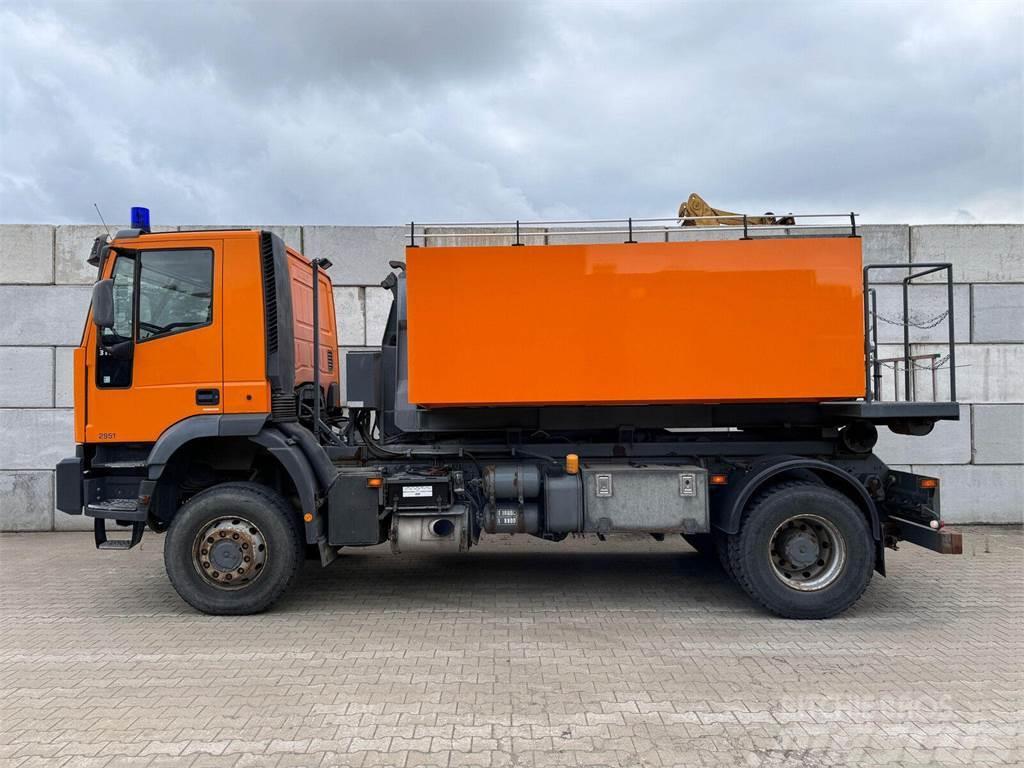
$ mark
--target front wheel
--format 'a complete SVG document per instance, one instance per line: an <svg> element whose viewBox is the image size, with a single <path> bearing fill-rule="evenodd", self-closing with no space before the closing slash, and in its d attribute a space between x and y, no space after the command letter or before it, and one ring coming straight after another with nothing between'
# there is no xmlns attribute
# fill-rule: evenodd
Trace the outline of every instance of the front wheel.
<svg viewBox="0 0 1024 768"><path fill-rule="evenodd" d="M758 602L777 615L800 619L822 619L841 613L856 602L868 586L874 567L874 545L868 523L859 507L847 497L832 488L809 482L787 482L774 486L759 494L744 513L739 533L730 537L728 547L729 564L736 581Z"/></svg>
<svg viewBox="0 0 1024 768"><path fill-rule="evenodd" d="M254 483L225 483L205 490L188 501L173 517L165 538L164 557L166 570L173 586L184 600L199 611L217 615L236 615L257 613L266 609L283 593L294 579L303 560L304 548L295 511L276 491Z"/></svg>

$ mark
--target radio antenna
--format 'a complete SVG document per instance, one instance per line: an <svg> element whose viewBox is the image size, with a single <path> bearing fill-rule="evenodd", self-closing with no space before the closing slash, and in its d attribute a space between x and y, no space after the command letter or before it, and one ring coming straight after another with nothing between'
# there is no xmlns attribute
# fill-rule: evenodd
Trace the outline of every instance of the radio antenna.
<svg viewBox="0 0 1024 768"><path fill-rule="evenodd" d="M103 225L107 231L108 237L110 236L110 231L108 226L105 221L99 208L97 203L94 202L94 207L96 210Z"/></svg>

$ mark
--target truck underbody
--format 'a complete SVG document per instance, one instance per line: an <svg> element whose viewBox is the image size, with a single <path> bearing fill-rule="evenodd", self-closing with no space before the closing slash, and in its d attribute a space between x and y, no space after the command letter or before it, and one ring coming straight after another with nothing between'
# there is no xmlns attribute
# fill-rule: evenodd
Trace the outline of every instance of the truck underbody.
<svg viewBox="0 0 1024 768"><path fill-rule="evenodd" d="M393 553L466 551L487 534L527 534L554 542L576 535L648 534L658 539L677 534L718 561L755 600L780 616L817 619L841 612L858 599L875 571L885 574L884 550L904 540L945 554L961 551L960 535L943 528L937 480L890 469L872 453L880 426L906 435L925 435L938 420L959 418L953 364L947 401L881 400L877 328L869 268L864 270L865 397L819 401L508 405L429 408L410 401L408 281L402 264L382 284L395 295L380 350L348 353L345 395L320 381L320 366L312 366L312 381L294 381L291 362L266 352L271 408L265 413L198 414L171 424L155 442L80 444L77 456L58 465L58 508L95 517L97 547L131 548L147 528L164 533L169 576L185 600L211 614L262 611L288 586L300 557L312 554L328 565L343 547L390 544ZM284 270L283 243L265 232L261 246ZM278 291L273 322L286 327L287 299ZM131 528L127 539L107 539L107 521ZM320 327L318 291L312 291L312 328ZM473 366L472 356L455 349L452 365ZM271 296L276 279L264 269L264 294ZM321 360L320 337L313 333L312 360ZM326 264L312 261L312 286Z"/></svg>

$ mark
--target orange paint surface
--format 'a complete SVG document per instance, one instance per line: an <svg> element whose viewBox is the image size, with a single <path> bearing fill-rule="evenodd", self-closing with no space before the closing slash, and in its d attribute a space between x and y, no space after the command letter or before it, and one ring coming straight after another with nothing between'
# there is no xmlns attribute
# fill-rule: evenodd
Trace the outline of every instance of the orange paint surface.
<svg viewBox="0 0 1024 768"><path fill-rule="evenodd" d="M224 397L218 406L197 405L194 398L196 389L222 389L224 380L222 347L225 232L150 235L134 240L118 240L117 244L127 248L153 249L174 248L207 248L213 250L213 304L212 321L209 325L135 344L131 385L123 388L99 387L96 380L97 334L91 319L87 322L83 355L86 366L84 380L85 442L153 442L169 426L191 415L224 413ZM112 275L116 259L110 258L105 265L104 278ZM81 405L76 398L76 415Z"/></svg>
<svg viewBox="0 0 1024 768"><path fill-rule="evenodd" d="M862 397L864 387L863 320L860 238L789 238L667 243L419 248L407 249L410 401L425 406L667 403L679 402L810 401Z"/></svg>
<svg viewBox="0 0 1024 768"><path fill-rule="evenodd" d="M295 383L313 381L313 345L312 268L308 261L296 251L288 249L292 294L293 325L295 342ZM320 331L320 383L322 391L326 392L332 383L340 385L340 362L338 358L338 340L331 279L325 272L319 270L319 304L318 308Z"/></svg>
<svg viewBox="0 0 1024 768"><path fill-rule="evenodd" d="M118 240L119 247L138 249L206 248L213 251L213 307L210 325L135 343L131 386L122 388L100 387L96 383L97 332L89 316L81 345L75 352L75 438L77 442L152 442L177 421L194 415L226 413L267 413L270 409L270 390L266 375L264 307L258 231L209 231L153 234L132 240ZM311 329L311 270L305 258L289 249L289 267L292 272L298 382L312 378ZM321 338L324 358L322 379L324 388L340 379L335 322L329 277L321 275ZM221 396L219 405L197 405L196 389L220 389ZM112 275L116 258L107 259L103 277ZM328 372L327 349L334 350L335 357Z"/></svg>

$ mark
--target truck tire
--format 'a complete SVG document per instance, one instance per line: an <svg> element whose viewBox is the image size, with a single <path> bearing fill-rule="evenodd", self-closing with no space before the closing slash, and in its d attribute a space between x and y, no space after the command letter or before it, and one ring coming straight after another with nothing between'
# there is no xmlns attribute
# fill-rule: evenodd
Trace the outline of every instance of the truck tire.
<svg viewBox="0 0 1024 768"><path fill-rule="evenodd" d="M829 487L806 481L793 481L775 485L757 495L744 512L739 533L729 537L728 558L735 581L755 600L770 611L782 617L798 619L824 619L843 612L859 599L869 584L874 568L874 546L867 520L857 505L843 494Z"/></svg>
<svg viewBox="0 0 1024 768"><path fill-rule="evenodd" d="M218 485L197 494L178 510L171 522L164 543L165 568L172 584L182 599L201 612L217 615L241 615L261 612L271 606L293 581L304 559L304 541L300 535L297 514L284 498L274 490L254 483L232 482Z"/></svg>

